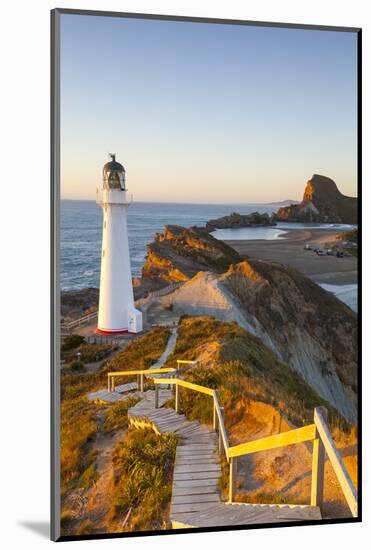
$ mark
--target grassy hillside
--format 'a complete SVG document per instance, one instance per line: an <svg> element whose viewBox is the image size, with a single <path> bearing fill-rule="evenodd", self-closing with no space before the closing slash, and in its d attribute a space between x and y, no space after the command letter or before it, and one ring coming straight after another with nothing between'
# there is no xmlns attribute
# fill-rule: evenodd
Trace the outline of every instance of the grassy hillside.
<svg viewBox="0 0 371 550"><path fill-rule="evenodd" d="M168 360L166 366L174 366L176 359L194 359L201 358L200 365L187 373L185 378L195 383L218 389L221 402L226 408L226 427L232 427L249 408L249 402L256 401L273 406L277 411L298 426L312 422L314 406L327 406L330 414L330 424L347 426L338 413L325 401L297 374L285 364L257 338L246 332L235 323L225 323L210 317L184 317L181 322L175 350ZM189 391L182 391L182 408L190 417L211 421L212 415L211 398Z"/></svg>
<svg viewBox="0 0 371 550"><path fill-rule="evenodd" d="M132 341L123 351L119 353L105 365L105 372L111 371L130 370L148 369L152 365L159 359L164 351L170 335L169 329L162 327L156 327L145 335Z"/></svg>
<svg viewBox="0 0 371 550"><path fill-rule="evenodd" d="M98 466L99 456L94 447L98 437L110 436L127 429L127 409L137 401L133 398L107 407L100 407L90 402L85 395L90 392L107 386L107 372L111 370L126 370L147 368L159 358L165 349L170 332L164 328L157 328L135 340L108 362L97 372L73 372L69 369L62 369L61 376L61 483L62 505L62 526L65 534L91 533L94 526L80 511L81 498L95 487L101 475Z"/></svg>

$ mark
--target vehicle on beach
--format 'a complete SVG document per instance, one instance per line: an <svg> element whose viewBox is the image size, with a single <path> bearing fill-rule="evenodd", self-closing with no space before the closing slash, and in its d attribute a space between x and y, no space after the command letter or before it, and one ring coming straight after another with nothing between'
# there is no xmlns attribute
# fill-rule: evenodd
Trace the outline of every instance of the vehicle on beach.
<svg viewBox="0 0 371 550"><path fill-rule="evenodd" d="M322 256L326 255L326 252L322 249L317 249L316 253L317 253L318 256Z"/></svg>
<svg viewBox="0 0 371 550"><path fill-rule="evenodd" d="M304 249L305 250L312 250L312 248L309 244L305 244Z"/></svg>

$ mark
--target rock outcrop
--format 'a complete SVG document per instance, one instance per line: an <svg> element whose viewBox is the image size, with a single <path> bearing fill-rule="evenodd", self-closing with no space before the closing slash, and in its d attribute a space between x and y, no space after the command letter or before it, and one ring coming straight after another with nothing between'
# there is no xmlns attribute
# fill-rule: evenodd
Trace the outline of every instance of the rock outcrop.
<svg viewBox="0 0 371 550"><path fill-rule="evenodd" d="M257 212L249 214L241 214L233 212L229 215L225 216L215 219L209 220L206 224L206 229L209 231L214 231L215 229L238 228L276 225L276 224L267 213L261 214Z"/></svg>
<svg viewBox="0 0 371 550"><path fill-rule="evenodd" d="M338 189L335 182L331 179L325 176L315 174L307 183L304 193L302 202L297 205L293 205L281 208L277 212L273 217L276 221L301 222L340 223L357 224L357 198L344 196Z"/></svg>
<svg viewBox="0 0 371 550"><path fill-rule="evenodd" d="M276 263L257 260L250 260L231 265L227 272L221 275L213 273L200 273L172 294L164 298L164 304L189 315L209 315L224 321L234 320L242 327L259 338L310 385L321 397L329 402L349 421L356 422L357 408L357 318L354 312L332 295L292 268Z"/></svg>
<svg viewBox="0 0 371 550"><path fill-rule="evenodd" d="M142 279L150 278L160 280L169 283L186 281L201 271L212 271L219 273L226 271L230 265L241 260L239 254L223 242L214 238L203 228L185 228L180 226L166 225L162 234L156 234L155 240L147 246L147 255L142 271Z"/></svg>
<svg viewBox="0 0 371 550"><path fill-rule="evenodd" d="M62 317L72 318L81 316L90 312L98 307L99 295L99 289L93 287L90 287L79 290L71 291L61 291L61 315Z"/></svg>

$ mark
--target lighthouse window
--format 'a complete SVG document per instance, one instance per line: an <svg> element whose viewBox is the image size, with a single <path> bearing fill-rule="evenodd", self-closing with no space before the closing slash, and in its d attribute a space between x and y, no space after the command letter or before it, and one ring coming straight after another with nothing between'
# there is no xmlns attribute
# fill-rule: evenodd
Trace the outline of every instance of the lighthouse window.
<svg viewBox="0 0 371 550"><path fill-rule="evenodd" d="M106 227L106 219L104 222L104 230Z"/></svg>
<svg viewBox="0 0 371 550"><path fill-rule="evenodd" d="M102 257L105 257L105 250L103 250L102 253Z"/></svg>

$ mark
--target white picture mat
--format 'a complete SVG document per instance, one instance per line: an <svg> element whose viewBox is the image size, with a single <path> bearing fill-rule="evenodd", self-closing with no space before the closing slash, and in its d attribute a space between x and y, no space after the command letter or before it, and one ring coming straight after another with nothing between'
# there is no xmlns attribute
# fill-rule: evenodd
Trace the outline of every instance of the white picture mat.
<svg viewBox="0 0 371 550"><path fill-rule="evenodd" d="M282 0L213 2L209 1L122 1L72 0L55 3L44 0L33 3L21 1L3 3L0 33L3 73L1 90L2 152L2 204L3 258L1 274L2 298L1 302L2 366L2 496L1 500L2 540L5 548L41 548L52 544L46 535L49 518L49 257L49 106L50 102L49 53L49 10L55 7L141 12L282 22L363 27L364 97L363 115L364 121L363 149L364 153L363 200L364 210L371 202L371 180L369 156L370 146L370 102L365 99L371 97L370 76L370 42L369 28L371 24L367 1L359 0L348 2L325 0L313 0L309 3ZM364 451L364 524L319 526L213 533L171 537L151 537L105 541L72 542L67 545L108 545L130 548L171 549L175 542L179 550L188 549L189 545L240 546L266 548L307 548L333 546L337 548L365 547L361 540L370 539L370 485L367 473L371 471L370 414L370 400L366 394L364 401L363 422L365 429L363 441ZM369 325L370 293L366 271L368 267L367 243L371 242L371 227L364 213L363 241L366 245L364 259L364 351L363 388L371 387L366 329Z"/></svg>

